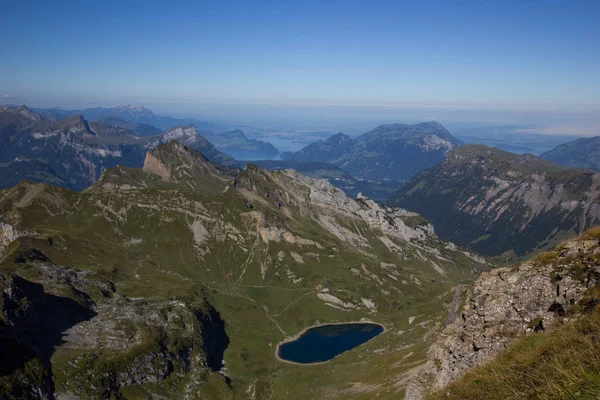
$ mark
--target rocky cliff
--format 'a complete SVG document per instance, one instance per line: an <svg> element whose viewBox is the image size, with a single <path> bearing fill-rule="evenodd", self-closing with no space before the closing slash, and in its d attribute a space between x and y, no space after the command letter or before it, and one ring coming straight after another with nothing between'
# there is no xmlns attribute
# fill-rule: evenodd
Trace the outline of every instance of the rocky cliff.
<svg viewBox="0 0 600 400"><path fill-rule="evenodd" d="M542 334L556 327L577 320L583 314L594 309L599 302L596 291L600 283L600 230L594 229L576 240L564 243L552 252L545 253L515 267L498 268L483 274L466 293L463 308L448 323L428 353L429 361L419 375L408 386L405 398L411 400L422 399L426 393L440 389L457 380L471 369L488 361L502 353L520 336Z"/></svg>

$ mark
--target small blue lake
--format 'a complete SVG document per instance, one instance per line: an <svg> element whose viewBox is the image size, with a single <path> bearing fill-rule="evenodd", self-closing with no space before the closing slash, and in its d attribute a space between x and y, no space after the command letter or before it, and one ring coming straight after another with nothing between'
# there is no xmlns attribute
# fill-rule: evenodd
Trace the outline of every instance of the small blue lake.
<svg viewBox="0 0 600 400"><path fill-rule="evenodd" d="M278 357L282 360L301 364L308 364L324 362L332 359L340 354L363 344L382 333L384 329L381 325L373 323L349 323L347 324L336 324L324 325L308 329L296 339L292 341L283 343L279 345L277 352Z"/></svg>

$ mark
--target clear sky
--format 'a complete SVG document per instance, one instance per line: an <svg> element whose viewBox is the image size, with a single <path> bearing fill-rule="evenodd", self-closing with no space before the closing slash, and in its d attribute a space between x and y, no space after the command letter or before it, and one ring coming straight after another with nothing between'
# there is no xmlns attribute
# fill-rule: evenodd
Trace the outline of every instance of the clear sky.
<svg viewBox="0 0 600 400"><path fill-rule="evenodd" d="M0 94L6 102L67 106L114 105L124 103L155 105L211 103L254 103L392 105L547 110L600 110L600 1L519 1L497 0L459 1L242 1L212 0L157 2L149 1L0 1Z"/></svg>

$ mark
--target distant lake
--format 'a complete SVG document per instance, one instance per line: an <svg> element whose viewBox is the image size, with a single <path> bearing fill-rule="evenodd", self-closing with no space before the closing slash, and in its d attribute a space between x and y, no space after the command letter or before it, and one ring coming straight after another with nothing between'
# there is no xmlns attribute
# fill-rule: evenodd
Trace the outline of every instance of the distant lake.
<svg viewBox="0 0 600 400"><path fill-rule="evenodd" d="M340 354L363 344L382 333L384 330L383 326L373 323L349 323L345 324L331 324L310 328L303 333L295 340L283 343L279 345L277 352L278 357L283 360L301 364L309 364L323 362L330 360Z"/></svg>

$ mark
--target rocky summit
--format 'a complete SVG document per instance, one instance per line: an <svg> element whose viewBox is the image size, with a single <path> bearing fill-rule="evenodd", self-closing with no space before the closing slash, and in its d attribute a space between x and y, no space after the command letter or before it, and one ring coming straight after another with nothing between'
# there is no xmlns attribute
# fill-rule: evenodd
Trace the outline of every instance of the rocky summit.
<svg viewBox="0 0 600 400"><path fill-rule="evenodd" d="M455 148L442 163L416 176L401 187L388 203L416 211L433 223L438 234L443 238L487 255L509 258L522 257L535 251L551 248L561 240L580 233L600 222L600 209L599 196L600 174L566 168L527 154L519 155L480 145L466 145Z"/></svg>
<svg viewBox="0 0 600 400"><path fill-rule="evenodd" d="M0 192L0 290L2 294L0 321L3 354L10 354L10 362L2 362L0 393L11 398L29 399L156 398L196 399L201 398L295 398L402 397L407 383L426 359L426 351L441 328L454 299L453 287L489 268L484 259L436 237L433 227L415 212L381 205L361 195L354 200L326 181L304 176L293 170L267 171L249 164L243 172L214 164L187 144L171 141L159 145L147 153L142 168L118 167L107 169L96 183L82 192L26 181ZM275 358L276 345L313 325L366 320L382 324L386 331L365 344L321 365L299 366Z"/></svg>

